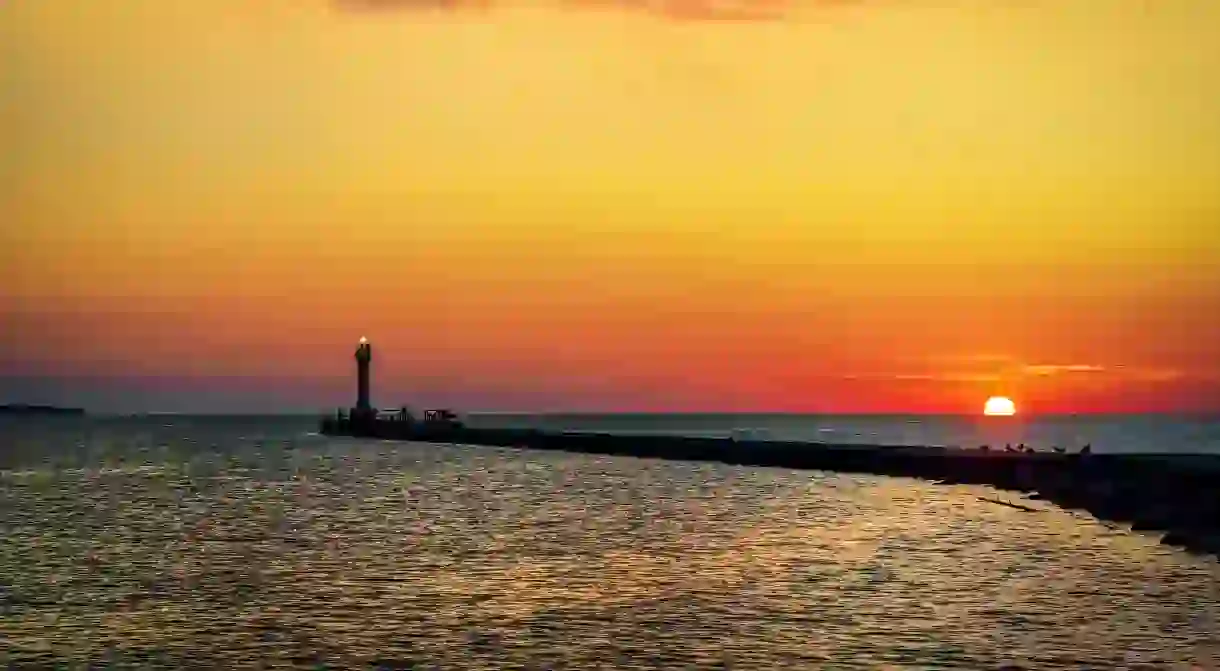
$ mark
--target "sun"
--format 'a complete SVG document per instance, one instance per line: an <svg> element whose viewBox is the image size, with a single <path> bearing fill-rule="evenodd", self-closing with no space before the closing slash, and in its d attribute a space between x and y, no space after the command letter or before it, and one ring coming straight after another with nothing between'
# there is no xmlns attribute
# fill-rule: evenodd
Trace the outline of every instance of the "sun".
<svg viewBox="0 0 1220 671"><path fill-rule="evenodd" d="M984 411L984 415L989 416L1011 416L1016 414L1016 407L1012 400L1006 397L997 397L990 397L985 404Z"/></svg>

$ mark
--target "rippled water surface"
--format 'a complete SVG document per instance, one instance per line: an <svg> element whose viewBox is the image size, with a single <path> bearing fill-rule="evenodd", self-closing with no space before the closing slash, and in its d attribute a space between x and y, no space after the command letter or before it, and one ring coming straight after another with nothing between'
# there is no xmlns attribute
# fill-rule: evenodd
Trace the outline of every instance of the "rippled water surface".
<svg viewBox="0 0 1220 671"><path fill-rule="evenodd" d="M12 665L234 668L249 665L349 668L477 669L482 668L999 668L1006 664L1034 669L1215 668L1220 659L1220 563L1157 545L1157 540L1034 501L1029 513L980 500L1016 496L980 487L944 486L902 479L496 449L327 439L307 435L309 420L176 421L156 419L45 428L3 425L0 492L0 662Z"/></svg>

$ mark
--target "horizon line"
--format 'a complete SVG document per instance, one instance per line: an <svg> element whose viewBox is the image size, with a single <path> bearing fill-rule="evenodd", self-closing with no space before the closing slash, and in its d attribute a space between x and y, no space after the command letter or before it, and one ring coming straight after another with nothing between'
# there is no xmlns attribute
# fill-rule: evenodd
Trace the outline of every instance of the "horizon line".
<svg viewBox="0 0 1220 671"><path fill-rule="evenodd" d="M686 411L670 411L638 410L626 411L604 410L473 410L458 413L469 416L530 417L536 416L601 417L709 417L716 416L831 417L946 417L981 418L998 423L1016 421L1026 418L1071 417L1175 416L1200 417L1220 416L1220 409L1210 410L1093 411L1020 413L1013 416L986 416L981 413L962 412L876 411L718 411L714 410ZM331 414L323 411L291 410L276 412L213 411L199 410L171 411L146 410L126 411L92 411L83 407L85 416L95 418L116 418L162 416L205 417L317 417ZM397 410L400 408L378 408L382 410Z"/></svg>

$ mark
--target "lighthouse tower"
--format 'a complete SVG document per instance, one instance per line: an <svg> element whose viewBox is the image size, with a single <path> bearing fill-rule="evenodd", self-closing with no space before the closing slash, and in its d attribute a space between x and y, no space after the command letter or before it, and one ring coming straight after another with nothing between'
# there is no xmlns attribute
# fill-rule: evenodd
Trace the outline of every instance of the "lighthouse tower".
<svg viewBox="0 0 1220 671"><path fill-rule="evenodd" d="M352 414L364 418L370 417L373 413L370 397L370 379L371 345L366 338L362 337L355 353L357 364L357 402Z"/></svg>

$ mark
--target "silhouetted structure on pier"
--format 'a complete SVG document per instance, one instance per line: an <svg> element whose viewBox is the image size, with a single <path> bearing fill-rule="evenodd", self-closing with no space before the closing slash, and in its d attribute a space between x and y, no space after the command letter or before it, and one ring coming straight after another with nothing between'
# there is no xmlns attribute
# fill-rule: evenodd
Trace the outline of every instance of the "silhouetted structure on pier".
<svg viewBox="0 0 1220 671"><path fill-rule="evenodd" d="M370 398L370 367L372 356L372 350L371 345L366 338L362 337L355 355L357 362L357 382L358 388L356 405L353 409L353 417L358 416L362 418L367 418L373 413Z"/></svg>
<svg viewBox="0 0 1220 671"><path fill-rule="evenodd" d="M431 430L460 428L464 426L456 414L448 409L425 410L422 422L416 420L408 407L380 410L373 406L371 396L371 373L372 347L367 338L361 337L355 356L357 367L357 391L355 405L345 413L341 409L334 417L323 419L322 432L333 435L372 436L388 433L405 438L410 431L417 431L424 427Z"/></svg>

